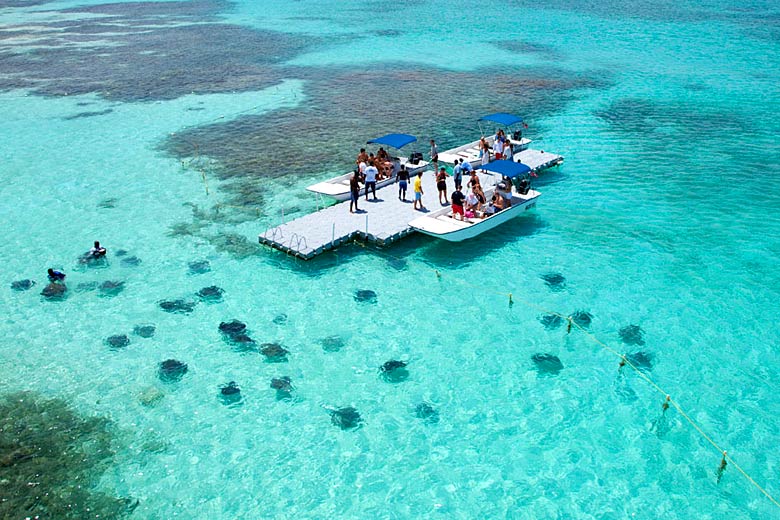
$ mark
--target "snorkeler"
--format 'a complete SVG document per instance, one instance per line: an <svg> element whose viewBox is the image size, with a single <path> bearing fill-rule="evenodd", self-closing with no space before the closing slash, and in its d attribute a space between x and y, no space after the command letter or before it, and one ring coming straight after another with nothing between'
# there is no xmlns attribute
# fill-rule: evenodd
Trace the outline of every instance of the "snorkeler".
<svg viewBox="0 0 780 520"><path fill-rule="evenodd" d="M49 268L47 272L48 272L48 279L52 282L59 282L64 281L66 275L60 271L55 270L51 268Z"/></svg>
<svg viewBox="0 0 780 520"><path fill-rule="evenodd" d="M90 249L88 254L95 258L100 258L106 255L107 251L108 250L100 245L99 241L95 241L94 246Z"/></svg>

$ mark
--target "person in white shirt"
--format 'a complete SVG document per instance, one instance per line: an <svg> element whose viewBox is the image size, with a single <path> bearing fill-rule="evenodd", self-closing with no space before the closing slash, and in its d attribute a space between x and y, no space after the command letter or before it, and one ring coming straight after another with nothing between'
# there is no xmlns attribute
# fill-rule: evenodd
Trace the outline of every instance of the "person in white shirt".
<svg viewBox="0 0 780 520"><path fill-rule="evenodd" d="M370 161L364 172L365 178L365 196L367 201L368 199L369 188L372 191L374 200L377 200L376 193L376 181L378 173L378 170L375 166L373 161Z"/></svg>

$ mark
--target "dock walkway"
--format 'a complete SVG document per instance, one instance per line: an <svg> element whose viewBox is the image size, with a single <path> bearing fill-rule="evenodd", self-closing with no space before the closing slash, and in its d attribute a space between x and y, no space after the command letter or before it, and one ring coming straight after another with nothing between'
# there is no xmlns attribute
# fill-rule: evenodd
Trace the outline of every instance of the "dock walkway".
<svg viewBox="0 0 780 520"><path fill-rule="evenodd" d="M377 189L377 200L365 200L364 189L358 202L360 213L349 213L350 201L341 202L275 227L271 227L259 236L259 242L301 258L308 259L356 238L385 245L400 239L413 231L407 224L422 213L413 209L413 179L408 186L406 201L398 200L398 183ZM530 149L519 153L522 162L537 172L561 163L563 158L559 155ZM426 171L422 177L424 194L422 200L427 211L441 209L433 171ZM494 177L488 174L479 174L484 186L493 184L487 180ZM451 176L447 181L448 196L455 189Z"/></svg>

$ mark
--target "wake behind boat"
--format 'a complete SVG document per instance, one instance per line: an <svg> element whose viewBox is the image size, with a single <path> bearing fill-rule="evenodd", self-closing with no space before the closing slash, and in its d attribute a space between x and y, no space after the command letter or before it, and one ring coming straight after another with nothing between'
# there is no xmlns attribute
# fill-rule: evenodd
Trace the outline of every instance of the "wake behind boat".
<svg viewBox="0 0 780 520"><path fill-rule="evenodd" d="M419 232L438 238L454 242L458 242L471 238L491 229L535 207L537 198L541 195L538 191L532 190L527 176L532 170L526 165L506 160L498 160L482 167L483 171L500 176L504 179L485 190L486 199L490 201L494 193L512 202L510 206L493 213L487 210L468 213L460 220L450 206L417 218L409 222L409 226Z"/></svg>
<svg viewBox="0 0 780 520"><path fill-rule="evenodd" d="M345 201L350 199L350 178L354 172L349 172L307 187L307 190L334 198L339 201ZM423 171L427 168L429 163L423 160L421 154L415 152L408 157L391 157L392 164L389 176L377 181L376 190L395 182L400 166L405 166L411 177L419 171ZM394 148L400 152L401 148L416 141L416 137L406 134L389 134L368 141L368 144L382 145Z"/></svg>

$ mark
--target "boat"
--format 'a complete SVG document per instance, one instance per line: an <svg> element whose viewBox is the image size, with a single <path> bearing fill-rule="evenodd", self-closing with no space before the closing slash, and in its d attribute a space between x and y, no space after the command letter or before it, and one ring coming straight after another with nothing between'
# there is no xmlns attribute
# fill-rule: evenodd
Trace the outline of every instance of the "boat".
<svg viewBox="0 0 780 520"><path fill-rule="evenodd" d="M350 179L354 172L349 172L307 187L307 190L333 198L339 201L345 201L350 199ZM428 167L429 163L423 160L421 154L415 152L409 157L392 157L394 165L392 174L389 178L377 181L376 190L396 182L396 175L402 165L406 167L411 177L424 170ZM398 150L418 140L412 135L395 133L369 140L366 144L384 145Z"/></svg>
<svg viewBox="0 0 780 520"><path fill-rule="evenodd" d="M511 126L523 124L522 117L506 113L496 113L481 117L478 121L484 121L496 123L506 128L506 134L510 137L509 141L513 146L513 153L517 154L522 151L527 149L532 140L522 137L522 129L510 134L508 130ZM477 167L481 165L481 159L479 147L480 140L477 140L439 153L439 161L449 164L453 164L461 159L470 163L473 167ZM485 138L491 147L495 139L495 135L491 135ZM480 122L480 131L482 131L482 127Z"/></svg>
<svg viewBox="0 0 780 520"><path fill-rule="evenodd" d="M474 237L534 208L540 193L530 188L529 176L531 169L526 165L507 160L498 160L480 167L483 173L490 174L497 182L487 189L483 189L487 200L491 200L493 193L505 184L504 188L509 188L511 195L511 206L491 215L477 215L461 220L454 217L451 207L447 207L417 218L409 222L409 226L415 230L427 235L453 242L458 242Z"/></svg>

